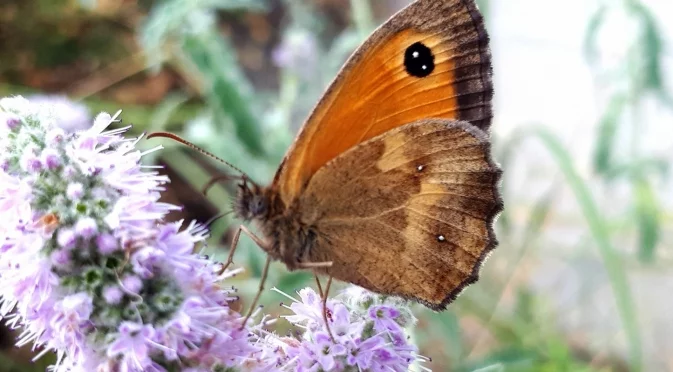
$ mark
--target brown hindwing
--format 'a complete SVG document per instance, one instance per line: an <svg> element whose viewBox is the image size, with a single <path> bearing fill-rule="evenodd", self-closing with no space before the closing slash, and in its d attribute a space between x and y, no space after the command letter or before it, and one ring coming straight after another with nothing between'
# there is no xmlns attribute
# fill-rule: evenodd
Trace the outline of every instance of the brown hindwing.
<svg viewBox="0 0 673 372"><path fill-rule="evenodd" d="M357 146L333 160L315 174L298 204L298 213L304 223L314 227L317 237L308 257L313 262L334 261L334 266L329 271L335 278L356 284L377 292L415 299L433 309L443 309L468 285L477 280L481 263L497 243L493 229L494 219L503 207L498 190L500 170L491 159L488 138L484 132L466 122L440 119L429 119L412 123L385 133Z"/></svg>

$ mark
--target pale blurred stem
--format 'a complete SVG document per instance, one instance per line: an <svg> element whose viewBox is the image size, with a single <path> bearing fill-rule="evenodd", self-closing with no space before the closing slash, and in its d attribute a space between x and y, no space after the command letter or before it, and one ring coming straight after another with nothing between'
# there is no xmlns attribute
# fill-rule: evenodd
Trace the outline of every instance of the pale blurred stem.
<svg viewBox="0 0 673 372"><path fill-rule="evenodd" d="M490 327L494 321L496 316L496 312L505 297L505 292L511 283L519 266L529 250L533 246L540 234L550 212L555 197L558 193L561 183L556 176L551 189L540 198L531 211L526 230L520 244L520 247L515 256L509 260L505 274L501 279L503 284L492 292L498 294L496 299L490 309L490 314L484 323L486 327ZM488 341L488 332L482 332L473 345L471 349L467 354L468 359L477 351L480 349L481 344ZM521 138L517 136L511 139L507 146L515 146L520 142Z"/></svg>
<svg viewBox="0 0 673 372"><path fill-rule="evenodd" d="M281 81L279 95L278 107L281 112L282 118L282 122L287 124L291 127L293 123L289 123L292 119L292 110L297 100L299 89L299 80L297 75L287 70L284 70L281 75Z"/></svg>
<svg viewBox="0 0 673 372"><path fill-rule="evenodd" d="M202 74L199 72L198 68L182 50L177 45L170 47L172 59L168 63L179 72L181 77L185 79L192 92L199 96L203 96L205 93L205 85Z"/></svg>
<svg viewBox="0 0 673 372"><path fill-rule="evenodd" d="M69 88L70 92L78 101L92 96L122 81L146 70L145 58L144 54L139 52L125 57L118 61L108 64L92 74L86 79Z"/></svg>
<svg viewBox="0 0 673 372"><path fill-rule="evenodd" d="M366 38L371 32L374 29L372 11L371 6L368 0L350 0L353 21L359 35L362 39Z"/></svg>
<svg viewBox="0 0 673 372"><path fill-rule="evenodd" d="M490 0L477 0L477 4L479 7L479 9L485 19L488 21L490 13L489 14L490 8Z"/></svg>
<svg viewBox="0 0 673 372"><path fill-rule="evenodd" d="M155 110L155 106L135 104L125 104L123 108L123 121L129 123L134 123L130 133L136 133L148 130L147 126L150 121ZM195 116L203 110L203 105L199 103L185 103L171 115L171 121L162 129L169 130L178 130L180 125ZM81 100L93 113L104 112L114 112L119 109L119 103L100 99L95 96ZM20 94L26 96L42 93L29 87L0 83L0 96L7 96Z"/></svg>
<svg viewBox="0 0 673 372"><path fill-rule="evenodd" d="M591 233L596 243L601 256L611 284L626 336L629 348L631 370L639 372L642 368L642 355L641 340L635 306L623 263L620 257L611 242L606 223L601 216L600 211L586 183L577 172L570 155L556 137L544 127L537 127L523 133L537 137L544 143L555 159L573 192L583 213Z"/></svg>

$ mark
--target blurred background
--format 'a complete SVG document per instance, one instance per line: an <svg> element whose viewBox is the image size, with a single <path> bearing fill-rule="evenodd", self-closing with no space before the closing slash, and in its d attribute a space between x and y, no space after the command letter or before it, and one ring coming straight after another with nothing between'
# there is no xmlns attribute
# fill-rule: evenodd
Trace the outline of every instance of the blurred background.
<svg viewBox="0 0 673 372"><path fill-rule="evenodd" d="M478 0L491 34L495 73L494 155L505 171L502 187L507 208L497 222L500 246L483 267L481 281L467 290L445 313L434 313L420 306L415 308L419 322L412 335L424 354L433 360L425 366L435 371L673 371L673 191L670 169L673 158L673 3L669 0ZM302 121L350 53L381 22L411 1L403 0L4 0L0 1L0 96L21 94L34 100L51 101L63 106L62 126L74 130L87 127L97 112L123 110L124 124L133 124L134 133L162 130L175 132L239 166L259 182L268 183ZM162 144L167 148L147 160L163 164L172 181L165 199L186 206L180 217L204 222L230 207L230 185L218 185L204 198L199 189L223 167L167 140L142 141L146 149ZM234 260L247 271L235 279L245 309L257 289L264 254L244 237ZM31 363L32 351L12 347L14 334L2 328L0 339L0 371L43 371L50 358ZM208 250L217 260L225 258L236 221L225 218L214 223ZM281 264L275 264L268 283L290 293L314 282L310 273L288 273ZM267 314L283 315L281 295L267 290L262 297ZM281 320L277 331L287 333L288 325Z"/></svg>

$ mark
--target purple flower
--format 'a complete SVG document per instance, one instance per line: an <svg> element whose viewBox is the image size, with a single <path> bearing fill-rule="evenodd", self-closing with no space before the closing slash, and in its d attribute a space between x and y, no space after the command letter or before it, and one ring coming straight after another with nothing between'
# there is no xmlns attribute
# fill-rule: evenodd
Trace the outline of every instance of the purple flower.
<svg viewBox="0 0 673 372"><path fill-rule="evenodd" d="M394 320L400 316L400 311L394 307L388 306L379 305L377 306L373 306L369 309L368 313L370 317L374 320L374 325L376 330L381 331L393 331L397 332L400 330L400 326Z"/></svg>
<svg viewBox="0 0 673 372"><path fill-rule="evenodd" d="M383 338L379 336L374 336L364 340L360 338L355 340L355 341L351 346L347 361L348 365L355 366L362 370L368 370L372 366L374 357L376 356L376 351L385 346L385 342Z"/></svg>
<svg viewBox="0 0 673 372"><path fill-rule="evenodd" d="M52 170L56 170L61 164L61 160L59 154L55 151L51 149L47 149L42 152L40 161L45 165L47 169Z"/></svg>
<svg viewBox="0 0 673 372"><path fill-rule="evenodd" d="M319 49L318 43L313 34L305 30L299 29L289 31L285 34L280 44L273 50L272 55L273 62L279 67L287 69L293 73L307 79L316 74L318 65L317 65Z"/></svg>
<svg viewBox="0 0 673 372"><path fill-rule="evenodd" d="M108 357L121 357L120 363L120 370L141 371L153 364L150 358L150 352L151 340L155 332L152 326L127 322L123 322L119 328L119 335L116 340L110 346L107 351Z"/></svg>
<svg viewBox="0 0 673 372"><path fill-rule="evenodd" d="M46 352L57 353L56 371L92 370L117 371L160 371L185 369L209 371L219 366L237 368L250 365L249 371L266 370L279 359L263 342L253 325L240 330L242 316L228 306L234 289L225 289L221 284L233 271L217 275L219 266L194 252L194 247L205 239L206 231L198 224L165 223L164 216L179 207L157 201L168 178L140 165L142 153L135 148L136 141L121 136L126 129L105 130L117 117L102 113L88 130L68 134L57 126L62 117L53 106L35 105L19 97L0 100L0 113L26 125L10 125L16 135L0 137L0 150L7 165L0 170L0 288L0 314L11 326L23 329L17 345L32 344ZM57 169L63 169L59 172L42 172ZM17 137L25 142L18 146Z"/></svg>
<svg viewBox="0 0 673 372"><path fill-rule="evenodd" d="M84 187L81 183L77 182L73 182L75 183L70 183L67 187L66 192L66 196L70 199L75 200L79 200L83 195L84 191Z"/></svg>
<svg viewBox="0 0 673 372"><path fill-rule="evenodd" d="M64 96L52 95L35 95L28 98L32 104L43 106L42 109L49 112L54 116L56 124L60 127L69 132L73 132L87 129L92 124L88 108L80 103L76 103Z"/></svg>
<svg viewBox="0 0 673 372"><path fill-rule="evenodd" d="M330 337L322 315L322 300L310 287L299 291L300 301L293 299L293 303L286 307L295 314L284 317L292 322L303 326L305 330L300 343L289 343L284 348L291 360L295 360L297 371L342 371L351 370L374 371L407 371L411 362L423 357L416 356L416 346L409 344L404 334L404 329L395 321L406 313L411 318L410 312L404 303L392 301L362 290L346 290L341 295L342 300L328 300L328 315L329 328L334 338Z"/></svg>
<svg viewBox="0 0 673 372"><path fill-rule="evenodd" d="M119 287L114 285L110 285L103 289L103 293L102 294L104 299L108 304L112 305L116 305L121 301L124 296L124 292Z"/></svg>
<svg viewBox="0 0 673 372"><path fill-rule="evenodd" d="M77 238L74 230L66 228L60 228L57 234L57 241L59 246L66 249L72 248L76 244Z"/></svg>
<svg viewBox="0 0 673 372"><path fill-rule="evenodd" d="M71 263L70 256L70 252L64 249L57 249L51 253L51 260L53 265L57 267L63 267L68 265Z"/></svg>
<svg viewBox="0 0 673 372"><path fill-rule="evenodd" d="M95 236L98 230L96 220L90 217L86 217L79 219L75 225L75 231L77 235L81 237L86 239L91 238Z"/></svg>
<svg viewBox="0 0 673 372"><path fill-rule="evenodd" d="M337 303L333 308L330 326L333 335L337 341L345 343L351 341L351 334L360 335L366 322L360 320L351 320L351 314L347 307L341 303Z"/></svg>
<svg viewBox="0 0 673 372"><path fill-rule="evenodd" d="M12 130L16 129L20 124L20 118L19 116L12 113L0 112L0 125L3 125L6 129L11 131Z"/></svg>
<svg viewBox="0 0 673 372"><path fill-rule="evenodd" d="M104 255L108 255L113 253L119 249L119 245L116 239L111 234L107 233L103 233L97 236L96 242L98 249L99 253Z"/></svg>
<svg viewBox="0 0 673 372"><path fill-rule="evenodd" d="M42 168L42 164L39 158L36 154L35 148L31 146L24 149L21 155L19 164L24 171L31 173L39 172Z"/></svg>
<svg viewBox="0 0 673 372"><path fill-rule="evenodd" d="M132 294L139 294L143 286L143 284L142 280L138 277L134 275L129 275L125 277L124 277L122 281L122 283L124 290Z"/></svg>
<svg viewBox="0 0 673 372"><path fill-rule="evenodd" d="M304 288L298 292L301 301L295 301L290 306L290 310L292 310L295 315L287 316L286 319L293 324L301 323L310 326L317 326L323 321L322 304L320 297L312 288ZM328 302L328 309L330 304Z"/></svg>

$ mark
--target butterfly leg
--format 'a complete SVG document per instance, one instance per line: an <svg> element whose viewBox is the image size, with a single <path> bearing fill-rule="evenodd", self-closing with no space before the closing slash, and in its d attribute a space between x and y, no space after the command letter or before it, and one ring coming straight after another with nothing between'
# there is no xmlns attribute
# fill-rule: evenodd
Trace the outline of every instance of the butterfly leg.
<svg viewBox="0 0 673 372"><path fill-rule="evenodd" d="M219 273L220 275L225 272L228 267L233 263L233 257L238 244L240 237L242 231L247 235L258 245L263 248L265 244L262 240L251 232L246 226L240 225L233 237L229 254L225 263L222 267Z"/></svg>
<svg viewBox="0 0 673 372"><path fill-rule="evenodd" d="M317 274L315 273L314 272L314 276L321 299L324 297L325 297L324 294L320 280Z"/></svg>
<svg viewBox="0 0 673 372"><path fill-rule="evenodd" d="M325 268L329 268L333 266L333 262L332 261L328 261L326 262L314 262L298 263L296 267L300 269L308 269Z"/></svg>
<svg viewBox="0 0 673 372"><path fill-rule="evenodd" d="M254 310L261 295L264 289L264 285L267 278L268 273L271 261L271 257L267 255L267 258L262 274L260 281L260 285L257 293L254 299L242 324L240 329L244 328L247 322L252 315Z"/></svg>
<svg viewBox="0 0 673 372"><path fill-rule="evenodd" d="M321 293L322 301L322 313L324 322L328 333L332 342L337 343L332 333L329 323L327 313L327 301L329 293L333 278L332 275L330 275L326 285L324 293L322 291L318 277L316 276L316 280L318 284L318 287Z"/></svg>

